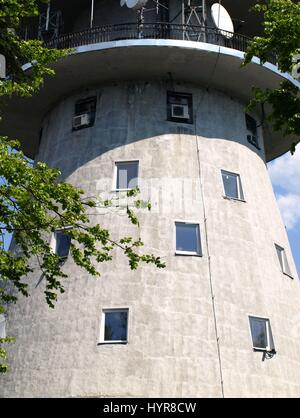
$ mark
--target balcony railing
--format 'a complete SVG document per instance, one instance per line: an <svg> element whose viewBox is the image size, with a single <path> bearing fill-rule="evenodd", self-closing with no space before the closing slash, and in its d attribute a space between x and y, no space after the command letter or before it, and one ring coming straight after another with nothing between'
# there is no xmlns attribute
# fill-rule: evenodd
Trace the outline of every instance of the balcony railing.
<svg viewBox="0 0 300 418"><path fill-rule="evenodd" d="M98 43L121 40L140 39L165 39L182 40L208 43L223 46L244 52L246 52L248 46L251 38L245 36L237 33L233 33L205 26L188 25L164 23L147 23L140 25L136 23L126 23L122 24L118 24L101 26L67 34L64 34L50 41L46 42L46 46L53 48L65 49ZM276 64L276 58L273 54L268 61Z"/></svg>

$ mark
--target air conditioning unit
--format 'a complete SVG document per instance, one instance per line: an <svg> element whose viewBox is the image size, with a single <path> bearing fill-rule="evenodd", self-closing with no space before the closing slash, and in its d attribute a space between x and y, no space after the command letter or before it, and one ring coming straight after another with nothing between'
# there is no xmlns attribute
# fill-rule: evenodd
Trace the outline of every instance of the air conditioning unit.
<svg viewBox="0 0 300 418"><path fill-rule="evenodd" d="M88 113L86 113L74 117L73 120L73 128L78 128L82 127L87 126L90 124L90 117Z"/></svg>
<svg viewBox="0 0 300 418"><path fill-rule="evenodd" d="M172 104L171 107L171 114L172 118L184 119L188 119L190 118L189 113L189 107L186 103L186 105L178 104Z"/></svg>

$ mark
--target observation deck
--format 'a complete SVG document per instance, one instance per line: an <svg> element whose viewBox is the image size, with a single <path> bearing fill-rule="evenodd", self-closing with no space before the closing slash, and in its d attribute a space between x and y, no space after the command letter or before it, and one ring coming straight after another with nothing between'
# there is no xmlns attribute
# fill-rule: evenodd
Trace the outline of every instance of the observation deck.
<svg viewBox="0 0 300 418"><path fill-rule="evenodd" d="M98 24L102 21L118 21L115 16L117 12L123 13L118 1L113 2L109 13L105 1L99 2L105 13L96 13L93 23L89 22L89 11L85 7L91 2L75 0L72 8L65 2L59 1L55 2L67 17L63 32L44 40L46 45L51 48L71 48L70 54L52 65L56 73L55 77L46 77L44 85L40 92L29 99L14 97L6 100L0 130L0 134L8 135L13 138L21 139L24 152L33 159L38 149L40 131L43 119L56 103L77 90L103 84L126 81L163 79L200 85L208 89L216 89L246 104L250 101L252 87L273 88L286 78L299 85L291 76L279 72L276 66L276 56L270 56L269 61L262 66L257 58L244 68L240 67L252 35L259 34L261 26L259 20L255 20L248 10L253 1L238 2L244 4L237 6L231 0L223 2L230 12L243 18L242 33L236 32L232 33L207 25L181 24L173 17L171 10L164 21L149 22L151 15L141 24L134 22ZM265 122L264 133L266 160L269 161L288 151L294 138L283 139L280 133L275 133ZM32 20L23 25L22 36L26 39L38 38L38 20ZM129 9L124 11L124 17L133 19L137 13ZM24 64L24 71L30 71L31 64ZM256 25L257 29L254 33L249 23ZM257 114L262 116L261 109L257 109ZM109 19L104 16L109 15Z"/></svg>

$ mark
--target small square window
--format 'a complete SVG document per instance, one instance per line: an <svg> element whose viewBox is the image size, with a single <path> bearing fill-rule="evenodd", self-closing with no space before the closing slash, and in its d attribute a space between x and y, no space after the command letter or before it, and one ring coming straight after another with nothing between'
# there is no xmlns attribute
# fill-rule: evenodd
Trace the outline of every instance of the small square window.
<svg viewBox="0 0 300 418"><path fill-rule="evenodd" d="M128 342L128 323L129 309L104 309L102 312L101 324L100 339L100 343L123 343L123 344Z"/></svg>
<svg viewBox="0 0 300 418"><path fill-rule="evenodd" d="M288 262L285 249L276 244L275 245L275 249L276 247L277 254L281 267L282 272L292 278L292 275Z"/></svg>
<svg viewBox="0 0 300 418"><path fill-rule="evenodd" d="M236 200L240 200L244 201L244 196L241 181L240 176L241 175L221 170L224 188L225 196L228 198Z"/></svg>
<svg viewBox="0 0 300 418"><path fill-rule="evenodd" d="M0 314L0 338L4 339L5 337L6 339L6 320L4 315L2 314Z"/></svg>
<svg viewBox="0 0 300 418"><path fill-rule="evenodd" d="M131 161L127 162L115 162L115 188L117 191L128 190L134 189L138 187L138 169L139 165L138 161Z"/></svg>
<svg viewBox="0 0 300 418"><path fill-rule="evenodd" d="M193 106L192 95L187 93L167 92L167 120L170 121L182 123L186 123L193 124Z"/></svg>
<svg viewBox="0 0 300 418"><path fill-rule="evenodd" d="M54 233L54 236L53 249L56 255L58 255L60 259L65 259L68 257L70 248L71 241L71 237L66 232L66 230L59 230Z"/></svg>
<svg viewBox="0 0 300 418"><path fill-rule="evenodd" d="M79 130L81 129L90 127L94 125L96 113L97 97L91 97L89 98L77 101L75 105L75 114L73 118L73 130Z"/></svg>
<svg viewBox="0 0 300 418"><path fill-rule="evenodd" d="M248 114L245 114L246 126L248 132L247 136L247 140L250 144L254 146L259 150L261 149L259 146L258 138L257 125L256 120Z"/></svg>
<svg viewBox="0 0 300 418"><path fill-rule="evenodd" d="M254 350L265 351L274 351L275 348L271 330L270 322L269 319L262 318L258 317L254 317L250 316L249 318L253 347Z"/></svg>
<svg viewBox="0 0 300 418"><path fill-rule="evenodd" d="M201 256L202 254L200 235L200 231L199 224L188 223L184 222L175 222L176 232L176 254L183 255L194 255Z"/></svg>

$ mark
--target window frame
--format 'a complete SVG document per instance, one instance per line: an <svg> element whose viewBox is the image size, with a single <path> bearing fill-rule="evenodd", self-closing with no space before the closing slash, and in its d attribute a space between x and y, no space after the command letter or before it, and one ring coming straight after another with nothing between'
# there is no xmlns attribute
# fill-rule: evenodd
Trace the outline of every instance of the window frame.
<svg viewBox="0 0 300 418"><path fill-rule="evenodd" d="M115 161L114 164L113 182L112 191L115 192L127 192L133 190L137 187L139 187L139 177L140 165L140 161L138 160L127 160L123 161ZM118 172L118 165L127 164L133 164L133 163L137 164L137 184L135 188L126 188L120 189L122 188L117 188Z"/></svg>
<svg viewBox="0 0 300 418"><path fill-rule="evenodd" d="M281 268L281 272L285 275L292 279L294 278L291 271L290 265L287 258L287 254L285 248L276 243L274 243L277 255L277 258L279 262ZM281 255L279 259L278 249L279 250Z"/></svg>
<svg viewBox="0 0 300 418"><path fill-rule="evenodd" d="M275 347L270 320L268 317L260 316L249 314L248 317L249 330L253 351L258 352L270 352L274 351L275 353ZM263 321L265 322L267 344L265 348L260 347L256 347L254 344L253 336L251 326L251 319Z"/></svg>
<svg viewBox="0 0 300 418"><path fill-rule="evenodd" d="M191 93L187 93L172 91L167 91L167 121L172 122L174 122L184 124L193 124L194 122L193 107L193 96ZM176 97L180 98L187 99L187 103L189 114L189 118L179 118L172 116L172 105L176 104L177 103L172 103L172 97ZM180 103L177 104L180 105Z"/></svg>
<svg viewBox="0 0 300 418"><path fill-rule="evenodd" d="M0 314L0 326L4 328L2 328L3 331L3 335L2 336L0 332L0 338L6 339L5 338L7 337L6 328L6 318L5 314ZM0 330L1 332L1 327Z"/></svg>
<svg viewBox="0 0 300 418"><path fill-rule="evenodd" d="M203 252L201 238L200 222L181 220L175 220L174 222L174 226L175 234L174 232L175 240L175 255L182 256L188 256L203 257ZM191 225L195 225L197 228L197 247L198 251L197 252L191 251L187 251L177 250L177 224Z"/></svg>
<svg viewBox="0 0 300 418"><path fill-rule="evenodd" d="M59 256L60 260L63 261L67 260L69 257L70 252L70 248L69 246L69 251L67 256L63 257L61 257L56 253L56 249L57 243L56 234L59 232L63 232L69 230L73 229L72 228L71 226L66 226L66 227L59 229L53 232L52 234L50 246L53 252L58 256ZM71 244L72 239L70 242L70 246Z"/></svg>
<svg viewBox="0 0 300 418"><path fill-rule="evenodd" d="M130 308L128 307L121 307L119 308L103 308L101 312L100 321L100 329L98 341L98 345L102 345L115 344L124 345L128 344L129 340L129 322L130 314L129 316ZM107 313L113 313L115 312L127 312L126 336L126 340L105 340L105 317Z"/></svg>
<svg viewBox="0 0 300 418"><path fill-rule="evenodd" d="M231 172L227 170L221 169L221 175L223 190L223 197L226 199L235 201L246 202L245 197L244 189L243 187L240 173L236 172ZM226 194L225 186L223 176L223 174L227 174L236 177L238 197L234 197L228 196Z"/></svg>

